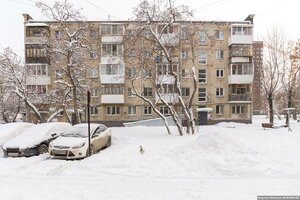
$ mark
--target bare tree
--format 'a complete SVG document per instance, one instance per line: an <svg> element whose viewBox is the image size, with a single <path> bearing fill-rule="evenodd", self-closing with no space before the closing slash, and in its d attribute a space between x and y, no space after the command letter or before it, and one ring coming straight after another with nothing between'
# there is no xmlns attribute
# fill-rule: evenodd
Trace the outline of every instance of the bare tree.
<svg viewBox="0 0 300 200"><path fill-rule="evenodd" d="M282 82L283 86L283 90L285 94L285 102L287 102L285 106L289 108L295 107L295 97L297 92L299 88L298 82L299 78L300 66L300 54L299 43L296 43L290 42L289 49L289 63L283 67L283 73ZM292 118L296 119L296 112L295 111ZM286 124L288 124L289 117L286 117Z"/></svg>
<svg viewBox="0 0 300 200"><path fill-rule="evenodd" d="M177 127L179 134L183 136L183 129L179 109L181 106L184 115L188 123L188 133L195 133L195 122L192 107L192 103L196 90L196 80L194 63L190 70L191 72L194 84L193 92L187 104L182 97L182 92L181 75L178 61L180 53L180 45L179 47L181 21L189 19L192 15L191 11L185 6L175 6L174 1L171 0L163 1L156 0L152 1L144 0L134 10L135 17L136 22L132 28L128 27L130 32L134 32L133 36L136 46L135 50L145 52L150 55L152 62L145 63L144 59L139 60L144 62L139 65L145 67L144 71L152 71L152 78L151 82L155 94L156 100L151 104L143 94L138 94L138 96L151 105L155 112L159 111L156 108L158 104L162 104L168 109L171 116ZM165 122L166 120L161 115L157 113ZM147 41L142 44L141 46L141 40Z"/></svg>
<svg viewBox="0 0 300 200"><path fill-rule="evenodd" d="M25 78L25 68L21 58L9 48L6 48L1 55L1 68L2 80L4 80L5 86L9 88L10 89L9 93L13 92L25 103L26 107L33 111L35 114L37 119L41 121L41 115L37 107L32 103L32 99L39 99L38 95L34 97L28 95L28 92L26 87Z"/></svg>
<svg viewBox="0 0 300 200"><path fill-rule="evenodd" d="M87 73L87 65L85 62L87 58L88 52L90 50L90 46L87 35L88 35L88 27L79 9L74 8L73 4L65 0L61 2L56 1L53 5L50 5L41 1L36 2L36 6L41 9L42 13L50 19L57 23L59 27L56 33L56 38L49 40L49 51L51 58L54 62L52 67L56 69L57 80L53 82L57 85L52 89L57 92L61 98L58 103L60 104L60 109L63 109L66 117L68 121L71 121L71 116L68 115L68 111L72 111L74 113L72 122L76 123L80 123L80 112L84 107L83 100L85 97L88 86L88 80L85 78ZM75 20L81 23L69 23Z"/></svg>
<svg viewBox="0 0 300 200"><path fill-rule="evenodd" d="M270 122L273 126L274 122L274 109L275 97L278 92L282 86L281 82L283 77L284 69L289 63L289 55L287 47L288 47L287 42L282 30L276 27L275 27L270 31L268 32L267 37L264 42L265 47L266 51L264 54L264 60L262 72L262 84L263 92L268 102L269 110Z"/></svg>

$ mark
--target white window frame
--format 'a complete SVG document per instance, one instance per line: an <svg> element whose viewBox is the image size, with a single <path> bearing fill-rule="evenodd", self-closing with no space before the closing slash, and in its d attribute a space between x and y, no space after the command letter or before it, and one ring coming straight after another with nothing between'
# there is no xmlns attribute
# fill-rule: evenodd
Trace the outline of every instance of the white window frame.
<svg viewBox="0 0 300 200"><path fill-rule="evenodd" d="M170 115L171 113L168 107L166 106L160 106L159 110L161 114L166 115Z"/></svg>
<svg viewBox="0 0 300 200"><path fill-rule="evenodd" d="M198 102L207 102L207 89L205 88L198 88ZM203 95L204 93L205 97Z"/></svg>
<svg viewBox="0 0 300 200"><path fill-rule="evenodd" d="M200 45L204 45L207 44L207 35L205 31L199 31L198 36L199 34L199 41Z"/></svg>
<svg viewBox="0 0 300 200"><path fill-rule="evenodd" d="M120 115L121 113L121 107L119 106L107 106L106 109L106 114L110 116Z"/></svg>
<svg viewBox="0 0 300 200"><path fill-rule="evenodd" d="M181 59L185 60L189 58L189 51L187 50L182 50L181 53Z"/></svg>
<svg viewBox="0 0 300 200"><path fill-rule="evenodd" d="M224 78L224 69L217 69L216 72L216 77L219 78Z"/></svg>
<svg viewBox="0 0 300 200"><path fill-rule="evenodd" d="M245 114L245 106L243 105L232 105L232 112L231 110L232 114Z"/></svg>
<svg viewBox="0 0 300 200"><path fill-rule="evenodd" d="M136 97L136 94L133 88L129 87L128 90L128 97Z"/></svg>
<svg viewBox="0 0 300 200"><path fill-rule="evenodd" d="M216 96L219 97L224 97L224 88L216 88Z"/></svg>
<svg viewBox="0 0 300 200"><path fill-rule="evenodd" d="M130 106L128 106L128 115L132 116L135 115L136 115L136 107L138 106L132 105Z"/></svg>
<svg viewBox="0 0 300 200"><path fill-rule="evenodd" d="M223 115L224 113L224 105L218 104L220 105L216 105L216 115Z"/></svg>
<svg viewBox="0 0 300 200"><path fill-rule="evenodd" d="M204 84L207 83L207 70L205 69L199 69L198 72L198 83ZM204 77L199 77L202 75L206 76Z"/></svg>
<svg viewBox="0 0 300 200"><path fill-rule="evenodd" d="M150 106L144 106L143 111L145 116L146 115L152 115L152 107Z"/></svg>
<svg viewBox="0 0 300 200"><path fill-rule="evenodd" d="M216 59L219 60L223 60L224 58L224 50L217 50L216 53Z"/></svg>
<svg viewBox="0 0 300 200"><path fill-rule="evenodd" d="M216 36L216 40L224 40L224 31L217 30L215 36Z"/></svg>
<svg viewBox="0 0 300 200"><path fill-rule="evenodd" d="M208 64L207 63L207 51L205 50L200 50L199 53L199 64L204 65Z"/></svg>
<svg viewBox="0 0 300 200"><path fill-rule="evenodd" d="M98 107L96 106L90 106L90 112L91 116L97 116L99 112Z"/></svg>

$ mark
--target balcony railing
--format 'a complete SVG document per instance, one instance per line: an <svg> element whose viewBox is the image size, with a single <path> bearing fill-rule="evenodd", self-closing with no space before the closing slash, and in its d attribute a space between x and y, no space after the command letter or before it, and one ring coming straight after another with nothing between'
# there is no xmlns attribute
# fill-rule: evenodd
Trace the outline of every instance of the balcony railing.
<svg viewBox="0 0 300 200"><path fill-rule="evenodd" d="M250 101L252 100L251 95L247 94L230 94L229 97L229 101Z"/></svg>

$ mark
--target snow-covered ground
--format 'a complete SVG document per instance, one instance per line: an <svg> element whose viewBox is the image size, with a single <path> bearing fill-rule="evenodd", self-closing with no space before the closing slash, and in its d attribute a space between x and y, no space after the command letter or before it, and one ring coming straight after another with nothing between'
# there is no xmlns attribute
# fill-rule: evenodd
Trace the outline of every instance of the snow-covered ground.
<svg viewBox="0 0 300 200"><path fill-rule="evenodd" d="M160 199L165 200L190 199L213 200L255 200L258 195L300 195L300 124L292 120L291 125L292 132L288 132L287 128L262 129L261 122L268 122L265 117L254 117L254 124L221 123L217 125L199 127L198 134L185 136L167 135L164 128L154 127L140 127L112 128L112 146L86 159L75 161L54 160L49 158L49 154L27 158L4 158L0 155L0 199L7 200L13 199L20 200L38 200L42 199L57 200L98 199L149 200ZM139 151L140 145L144 148L145 152L142 156ZM284 120L280 120L279 125L284 124Z"/></svg>

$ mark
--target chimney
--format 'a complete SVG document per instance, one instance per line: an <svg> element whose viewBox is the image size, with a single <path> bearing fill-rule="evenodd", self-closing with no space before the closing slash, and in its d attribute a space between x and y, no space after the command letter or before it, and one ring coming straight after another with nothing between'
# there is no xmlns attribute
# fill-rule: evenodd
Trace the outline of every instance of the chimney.
<svg viewBox="0 0 300 200"><path fill-rule="evenodd" d="M22 14L23 16L25 24L27 21L28 23L28 21L33 19L30 15L25 13L26 14Z"/></svg>

